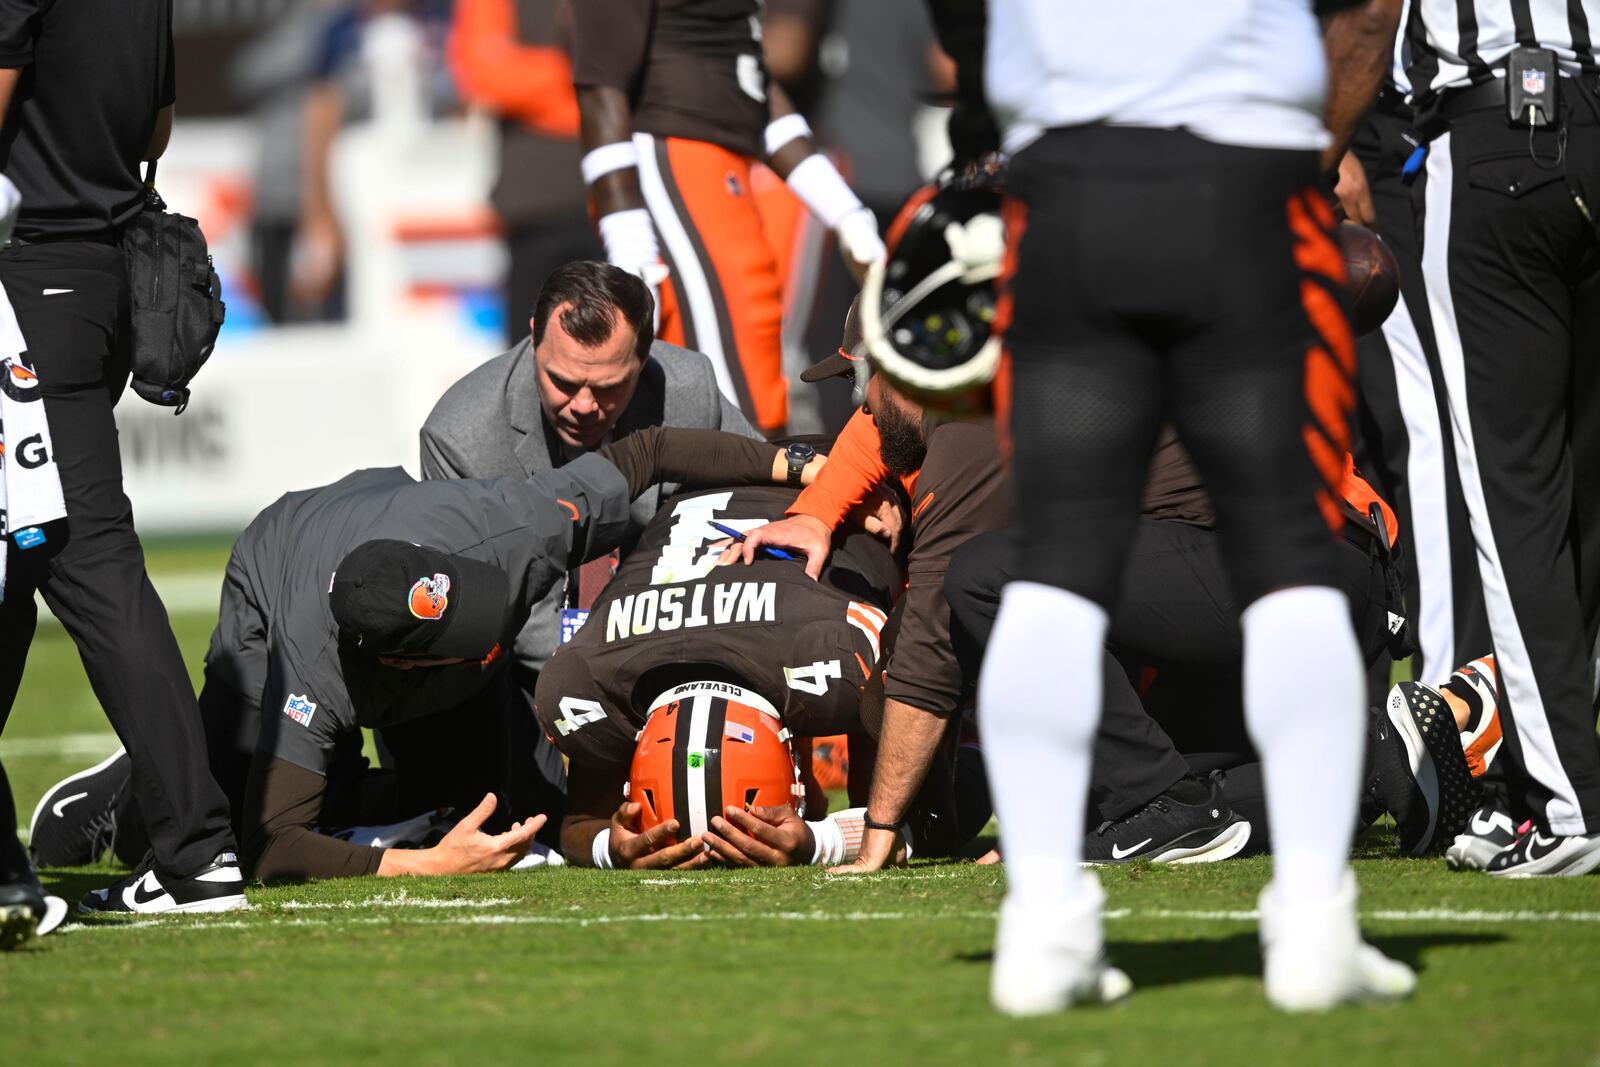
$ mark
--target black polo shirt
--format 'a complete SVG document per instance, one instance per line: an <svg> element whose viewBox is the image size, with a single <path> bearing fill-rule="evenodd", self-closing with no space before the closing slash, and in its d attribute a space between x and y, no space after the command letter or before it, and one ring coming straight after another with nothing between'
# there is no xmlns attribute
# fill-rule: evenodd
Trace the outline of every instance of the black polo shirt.
<svg viewBox="0 0 1600 1067"><path fill-rule="evenodd" d="M172 36L172 0L0 0L0 67L23 70L0 135L0 170L17 185L23 197L15 235L28 240L108 237L139 212L144 196L139 168L160 110L175 99Z"/></svg>

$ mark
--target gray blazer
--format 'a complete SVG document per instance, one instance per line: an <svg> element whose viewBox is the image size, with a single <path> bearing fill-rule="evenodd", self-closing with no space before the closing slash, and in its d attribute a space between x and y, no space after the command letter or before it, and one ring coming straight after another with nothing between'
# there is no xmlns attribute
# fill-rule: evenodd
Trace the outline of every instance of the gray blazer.
<svg viewBox="0 0 1600 1067"><path fill-rule="evenodd" d="M474 369L449 388L432 409L420 432L421 468L424 479L526 477L558 465L539 401L531 338ZM613 429L614 438L651 426L715 429L763 440L734 404L719 393L710 359L700 353L655 340L631 400ZM560 587L536 607L517 641L517 661L525 667L540 670L558 645L560 613L566 590ZM664 500L677 491L677 485L662 484L647 491L632 502L632 528L625 543L630 545Z"/></svg>

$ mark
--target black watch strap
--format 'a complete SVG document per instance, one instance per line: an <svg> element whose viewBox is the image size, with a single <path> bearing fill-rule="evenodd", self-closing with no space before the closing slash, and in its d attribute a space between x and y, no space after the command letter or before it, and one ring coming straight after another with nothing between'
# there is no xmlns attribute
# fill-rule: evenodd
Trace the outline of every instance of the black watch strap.
<svg viewBox="0 0 1600 1067"><path fill-rule="evenodd" d="M886 830L898 833L904 828L904 821L888 823L880 822L872 818L869 811L863 811L863 824L865 828L875 830Z"/></svg>
<svg viewBox="0 0 1600 1067"><path fill-rule="evenodd" d="M784 450L784 454L787 467L787 476L786 481L789 486L799 488L803 483L803 473L806 465L816 456L815 449L799 450L792 446Z"/></svg>

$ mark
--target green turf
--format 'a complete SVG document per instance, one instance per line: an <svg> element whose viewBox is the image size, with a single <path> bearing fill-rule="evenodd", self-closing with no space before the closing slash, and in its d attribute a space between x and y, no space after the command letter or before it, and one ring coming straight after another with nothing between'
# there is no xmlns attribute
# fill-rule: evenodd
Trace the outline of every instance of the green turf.
<svg viewBox="0 0 1600 1067"><path fill-rule="evenodd" d="M996 867L936 863L852 881L809 870L661 875L563 870L429 880L367 880L252 889L250 914L76 926L0 959L0 1064L265 1064L736 1063L856 1063L1265 1064L1543 1064L1600 1067L1600 880L1507 883L1445 871L1442 863L1380 859L1394 842L1381 836L1364 844L1359 866L1368 931L1381 947L1420 969L1422 986L1411 1003L1297 1019L1269 1012L1262 999L1253 924L1218 914L1251 909L1269 868L1263 859L1194 867L1108 868L1110 952L1138 987L1126 1005L1025 1022L1001 1020L986 1009L987 954L1003 875ZM49 782L90 762L95 735L115 747L61 629L42 626L15 714L0 744L24 820ZM227 543L153 548L151 570L220 571ZM192 671L198 667L212 619L194 611L173 618ZM56 891L75 896L113 876L107 869L45 873Z"/></svg>

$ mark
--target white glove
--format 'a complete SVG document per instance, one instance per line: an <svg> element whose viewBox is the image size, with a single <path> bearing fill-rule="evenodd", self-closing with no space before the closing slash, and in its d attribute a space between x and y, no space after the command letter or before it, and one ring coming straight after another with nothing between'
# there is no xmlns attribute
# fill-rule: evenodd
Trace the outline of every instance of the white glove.
<svg viewBox="0 0 1600 1067"><path fill-rule="evenodd" d="M660 287L670 274L661 259L657 239L649 213L646 209L638 208L611 213L600 218L599 227L608 262L641 278L651 290L654 301L654 326L660 328Z"/></svg>
<svg viewBox="0 0 1600 1067"><path fill-rule="evenodd" d="M15 184L7 177L0 173L0 248L10 243L21 204L21 195Z"/></svg>
<svg viewBox="0 0 1600 1067"><path fill-rule="evenodd" d="M864 278L866 272L872 265L886 261L886 247L879 233L876 219L871 210L864 206L842 218L835 228L842 251L853 268L859 266L859 278Z"/></svg>

